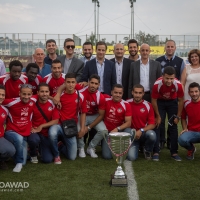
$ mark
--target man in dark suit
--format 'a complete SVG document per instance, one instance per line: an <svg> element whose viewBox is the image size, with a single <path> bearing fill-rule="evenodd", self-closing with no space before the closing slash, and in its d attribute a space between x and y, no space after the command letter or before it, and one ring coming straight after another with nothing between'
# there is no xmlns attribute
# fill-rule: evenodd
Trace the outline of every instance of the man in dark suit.
<svg viewBox="0 0 200 200"><path fill-rule="evenodd" d="M151 102L151 94L152 88L156 80L162 75L161 72L161 66L159 62L152 60L149 59L150 50L150 46L147 44L142 44L140 48L140 51L141 59L132 63L130 69L129 83L128 96L130 98L132 98L132 94L131 93L132 89L135 84L139 84L143 85L145 93L144 98L146 101Z"/></svg>
<svg viewBox="0 0 200 200"><path fill-rule="evenodd" d="M130 59L124 58L125 49L123 44L119 43L114 46L114 50L115 58L112 58L111 61L115 63L117 82L117 83L122 85L124 89L123 97L121 97L125 100L128 99L128 90L129 78L130 68L132 61Z"/></svg>
<svg viewBox="0 0 200 200"><path fill-rule="evenodd" d="M69 73L73 73L77 76L76 77L77 82L80 82L81 77L84 65L84 63L80 60L74 57L74 52L75 44L73 39L69 38L66 38L64 42L64 48L66 52L66 55L61 56L56 59L60 60L64 69L64 73L66 74Z"/></svg>
<svg viewBox="0 0 200 200"><path fill-rule="evenodd" d="M101 42L97 42L96 47L96 58L93 59L87 62L84 68L83 73L81 79L81 84L85 86L87 85L89 77L93 74L96 74L100 76L100 82L99 91L106 94L111 95L111 92L112 88L116 83L116 75L115 64L111 61L105 58L105 54L107 49L107 46L105 42L99 41Z"/></svg>

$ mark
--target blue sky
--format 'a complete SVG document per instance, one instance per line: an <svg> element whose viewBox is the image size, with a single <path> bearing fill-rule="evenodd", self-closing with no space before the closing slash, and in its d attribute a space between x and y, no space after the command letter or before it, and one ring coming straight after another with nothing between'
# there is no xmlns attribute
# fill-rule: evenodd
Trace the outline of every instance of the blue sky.
<svg viewBox="0 0 200 200"><path fill-rule="evenodd" d="M54 1L40 0L0 0L0 33L38 33L61 34L76 34L80 36L90 34L94 29L94 5L91 0L58 0ZM160 0L138 0L134 3L135 19L135 32L141 30L147 33L161 35L182 35L187 34L200 35L199 20L200 0L166 0L168 1ZM130 26L131 12L129 0L100 0L100 34L130 34L131 31Z"/></svg>

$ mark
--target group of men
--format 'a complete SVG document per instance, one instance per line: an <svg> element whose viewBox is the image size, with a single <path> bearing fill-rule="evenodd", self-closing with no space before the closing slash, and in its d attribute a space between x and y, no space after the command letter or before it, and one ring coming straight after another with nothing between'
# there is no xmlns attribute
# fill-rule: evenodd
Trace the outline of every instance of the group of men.
<svg viewBox="0 0 200 200"><path fill-rule="evenodd" d="M184 61L175 55L176 45L173 40L167 41L165 47L166 54L155 61L149 58L150 48L148 44L142 44L139 51L138 41L132 39L128 41L129 58L124 57L125 50L124 45L119 43L114 46L114 52L115 58L109 60L105 58L107 46L105 42L96 42L96 57L93 56L93 45L89 42L83 43L83 51L84 57L78 59L74 57L75 44L73 39L67 38L64 42L65 55L59 57L56 53L56 41L52 39L46 41L46 48L48 53L46 57L43 49L37 48L33 55L36 63L29 63L24 70L20 61L12 61L9 65L10 73L0 76L0 97L1 111L0 154L1 168L7 169L5 161L10 157L14 157L16 165L13 171L20 172L27 159L27 144L32 163L38 163L38 153L44 163L50 163L61 164L60 153L64 154L67 159L75 160L78 152L79 157L85 158L85 143L84 136L88 133L95 132L90 139L86 152L93 158L99 157L95 152L96 147L101 141L102 151L102 158L111 159L112 155L106 141L110 132L129 132L133 141L126 158L132 161L138 158L139 147L143 147L145 159L159 161L160 150L165 144L165 119L166 113L171 120L168 127L169 143L171 157L177 161L182 161L178 154L178 143L188 150L187 159L193 159L195 150L193 143L199 142L199 115L193 116L194 107L199 106L200 96L200 86L196 83L189 85L189 93L192 98L184 103L183 98L183 88L179 81L184 65ZM77 137L66 137L61 125L63 121L73 119L77 122L78 132ZM177 124L181 118L183 129L178 141ZM5 133L4 126L5 119L7 119Z"/></svg>

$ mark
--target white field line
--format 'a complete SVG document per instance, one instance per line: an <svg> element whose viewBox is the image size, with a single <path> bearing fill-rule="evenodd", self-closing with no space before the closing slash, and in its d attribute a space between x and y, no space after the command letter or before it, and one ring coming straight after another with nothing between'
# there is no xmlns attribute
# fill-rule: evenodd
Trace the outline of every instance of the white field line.
<svg viewBox="0 0 200 200"><path fill-rule="evenodd" d="M125 174L127 175L128 186L127 190L128 188L128 196L129 200L139 200L139 197L137 188L137 184L134 177L134 173L132 165L132 162L127 160L124 161L125 170Z"/></svg>

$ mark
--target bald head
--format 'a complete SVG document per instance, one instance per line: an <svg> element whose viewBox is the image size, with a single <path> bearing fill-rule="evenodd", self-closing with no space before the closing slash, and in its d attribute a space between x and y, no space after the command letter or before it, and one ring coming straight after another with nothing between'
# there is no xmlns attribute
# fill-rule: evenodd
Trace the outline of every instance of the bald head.
<svg viewBox="0 0 200 200"><path fill-rule="evenodd" d="M45 54L43 49L41 48L36 48L34 53L33 56L35 60L35 61L37 64L42 63L44 62Z"/></svg>
<svg viewBox="0 0 200 200"><path fill-rule="evenodd" d="M150 46L148 44L144 43L140 46L140 50L139 50L141 55L141 59L144 60L148 60L150 52Z"/></svg>
<svg viewBox="0 0 200 200"><path fill-rule="evenodd" d="M118 61L119 58L119 60L123 59L123 58L125 51L124 45L120 43L116 44L114 47L114 51L115 57Z"/></svg>

